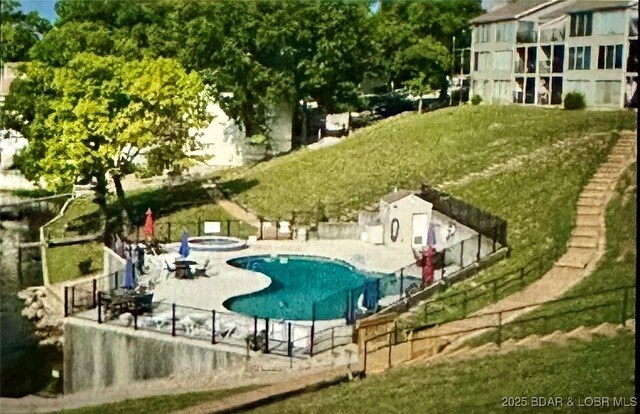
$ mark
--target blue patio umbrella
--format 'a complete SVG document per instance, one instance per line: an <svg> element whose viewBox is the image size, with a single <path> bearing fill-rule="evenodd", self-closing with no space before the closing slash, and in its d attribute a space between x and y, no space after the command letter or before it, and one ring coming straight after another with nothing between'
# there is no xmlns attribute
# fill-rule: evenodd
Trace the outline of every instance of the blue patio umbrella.
<svg viewBox="0 0 640 414"><path fill-rule="evenodd" d="M433 225L430 225L428 230L427 239L427 246L435 246L436 242L436 238L435 229Z"/></svg>
<svg viewBox="0 0 640 414"><path fill-rule="evenodd" d="M185 229L182 236L181 243L179 251L180 254L183 258L188 256L190 252L190 247L189 249L188 240L189 234Z"/></svg>
<svg viewBox="0 0 640 414"><path fill-rule="evenodd" d="M124 285L123 287L127 289L133 289L135 285L135 281L134 266L133 262L131 258L128 258L125 265Z"/></svg>

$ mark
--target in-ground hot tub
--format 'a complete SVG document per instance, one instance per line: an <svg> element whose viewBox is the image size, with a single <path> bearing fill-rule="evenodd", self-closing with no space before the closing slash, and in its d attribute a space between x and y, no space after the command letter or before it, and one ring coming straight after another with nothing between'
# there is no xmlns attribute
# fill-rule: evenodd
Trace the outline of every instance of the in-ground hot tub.
<svg viewBox="0 0 640 414"><path fill-rule="evenodd" d="M190 249L197 251L231 251L243 249L247 247L246 241L238 238L217 236L203 236L201 237L190 237L188 241Z"/></svg>

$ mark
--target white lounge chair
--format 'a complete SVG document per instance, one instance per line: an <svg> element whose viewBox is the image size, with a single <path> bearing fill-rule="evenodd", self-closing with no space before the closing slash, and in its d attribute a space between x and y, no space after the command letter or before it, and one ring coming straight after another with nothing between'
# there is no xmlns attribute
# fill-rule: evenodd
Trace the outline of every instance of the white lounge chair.
<svg viewBox="0 0 640 414"><path fill-rule="evenodd" d="M273 321L271 324L269 334L270 339L274 339L274 340L286 342L287 340L287 330L285 321Z"/></svg>

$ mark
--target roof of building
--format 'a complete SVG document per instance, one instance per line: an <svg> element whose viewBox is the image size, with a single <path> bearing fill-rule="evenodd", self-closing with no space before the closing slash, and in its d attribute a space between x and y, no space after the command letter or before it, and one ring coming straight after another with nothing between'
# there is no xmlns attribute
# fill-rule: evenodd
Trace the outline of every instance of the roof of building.
<svg viewBox="0 0 640 414"><path fill-rule="evenodd" d="M637 3L637 0L633 1L627 0L590 0L586 1L582 0L571 0L565 5L548 13L541 16L541 18L548 19L553 19L567 14L591 11L595 11L611 9L623 9Z"/></svg>
<svg viewBox="0 0 640 414"><path fill-rule="evenodd" d="M479 16L471 20L471 24L477 24L488 23L506 20L512 20L540 6L542 6L546 3L551 4L556 2L559 0L514 0L504 6Z"/></svg>
<svg viewBox="0 0 640 414"><path fill-rule="evenodd" d="M381 200L385 202L390 204L400 200L406 197L414 194L414 192L407 190L397 190L383 197L382 198Z"/></svg>

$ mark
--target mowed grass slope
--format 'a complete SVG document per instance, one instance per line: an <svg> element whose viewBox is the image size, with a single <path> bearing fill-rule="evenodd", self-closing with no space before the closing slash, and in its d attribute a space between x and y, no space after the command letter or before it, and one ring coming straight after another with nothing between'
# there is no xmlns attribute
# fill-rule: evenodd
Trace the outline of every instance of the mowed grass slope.
<svg viewBox="0 0 640 414"><path fill-rule="evenodd" d="M579 401L586 402L587 397L609 397L612 405L612 397L625 398L628 404L634 395L635 337L625 333L622 337L610 338L598 337L587 343L571 343L567 346L548 345L536 350L526 350L478 359L411 368L393 369L384 375L374 376L292 398L250 411L257 414L306 413L339 413L343 414L360 413L490 413L515 411L521 413L556 412L573 412L588 413L605 412L624 413L635 412L632 407L578 407ZM532 397L562 397L563 406L551 409L532 406ZM503 404L505 397L524 397L528 403L524 408ZM568 406L568 398L572 398L573 406Z"/></svg>
<svg viewBox="0 0 640 414"><path fill-rule="evenodd" d="M634 163L625 173L616 187L616 194L607 207L606 218L606 253L595 271L563 296L567 298L577 298L545 305L520 318L514 323L504 326L501 333L502 341L510 338L519 339L535 333L541 336L558 330L569 331L580 326L595 326L605 322L620 323L629 318L635 318L636 288L627 289L626 302L624 291L615 289L636 285L636 272L637 252L636 248L637 222L636 164ZM469 342L476 345L496 340L496 335L490 333Z"/></svg>
<svg viewBox="0 0 640 414"><path fill-rule="evenodd" d="M326 204L328 216L340 217L373 202L396 186L400 188L419 189L422 182L435 185L451 180L455 180L520 155L527 154L539 148L567 138L582 136L586 133L635 128L635 116L629 112L601 112L567 111L516 106L468 106L460 108L451 108L420 115L411 114L384 121L360 131L354 136L335 146L315 151L303 150L251 168L228 173L221 178L221 187L236 201L257 213L269 217L290 217L292 210L314 210L319 203Z"/></svg>

